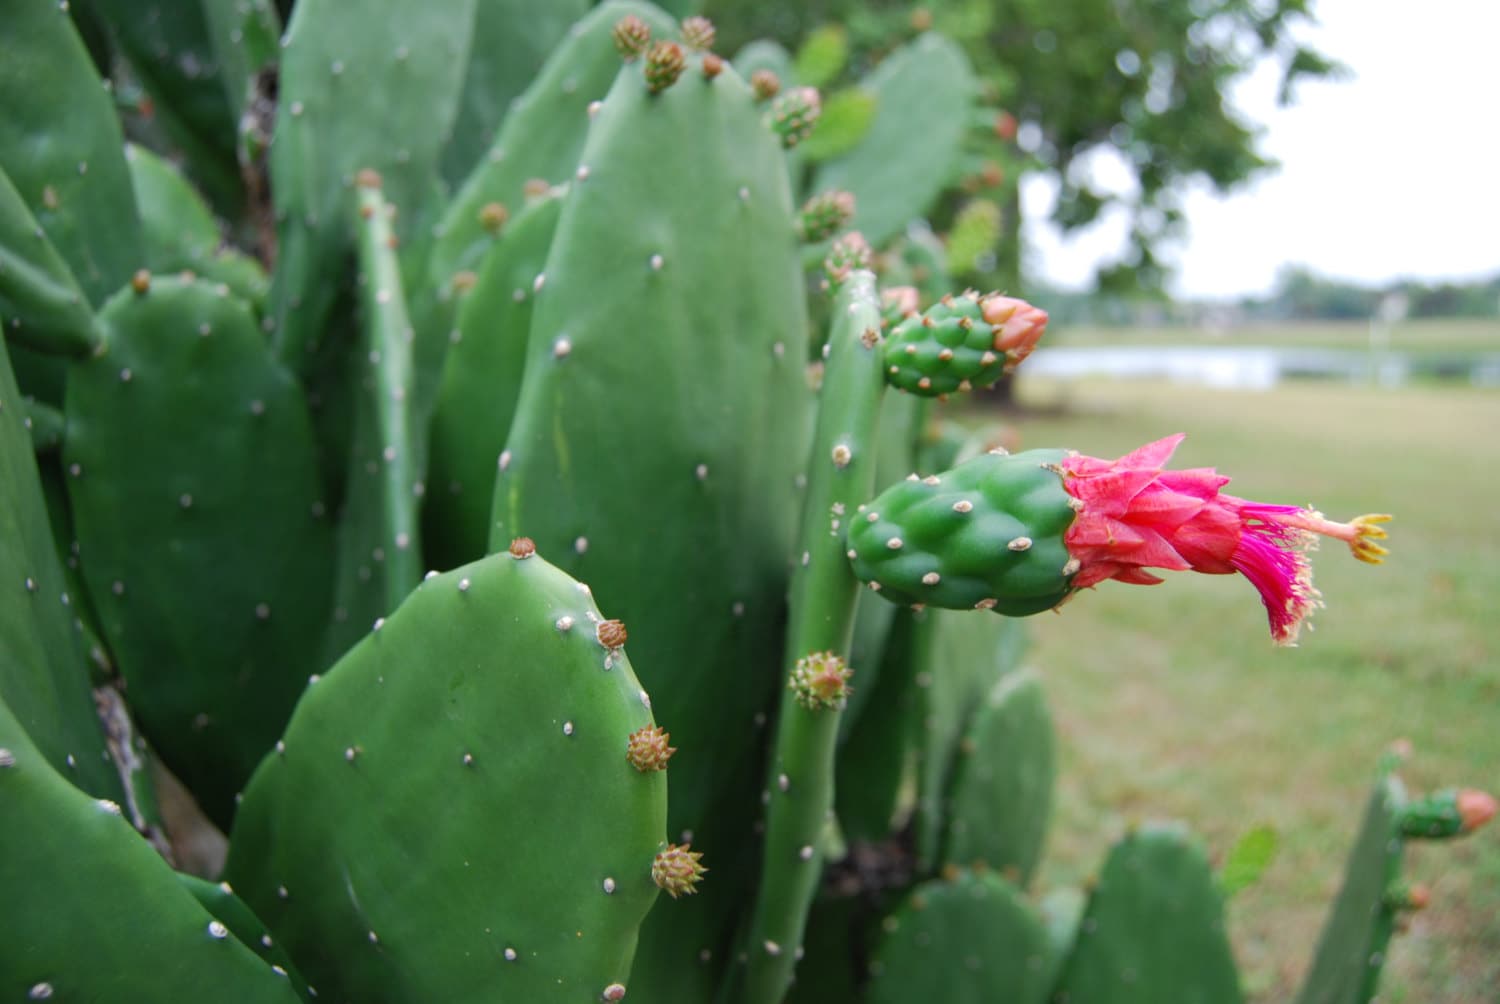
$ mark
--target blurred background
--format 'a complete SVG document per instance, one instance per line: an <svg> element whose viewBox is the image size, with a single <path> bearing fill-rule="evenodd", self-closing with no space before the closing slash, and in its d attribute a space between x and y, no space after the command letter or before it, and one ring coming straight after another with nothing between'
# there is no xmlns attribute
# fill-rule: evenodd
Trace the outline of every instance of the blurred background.
<svg viewBox="0 0 1500 1004"><path fill-rule="evenodd" d="M1372 510L1395 513L1391 559L1377 570L1328 548L1314 560L1326 604L1299 649L1274 650L1247 582L1185 575L1149 591L1106 583L1095 598L1036 621L1031 659L1044 673L1062 734L1065 773L1041 888L1080 881L1129 821L1167 816L1189 820L1219 856L1257 826L1273 834L1277 853L1262 878L1230 903L1232 933L1248 990L1257 1002L1289 1000L1309 959L1381 750L1403 736L1417 751L1404 773L1414 789L1449 783L1500 788L1500 628L1490 598L1500 593L1500 243L1500 138L1483 110L1500 90L1500 66L1488 50L1500 30L1500 6L1485 0L1438 0L1417 7L1394 0L958 0L923 5L845 1L709 0L723 52L823 90L824 119L799 156L814 177L863 139L875 115L867 84L885 54L931 29L957 41L981 92L956 168L933 195L930 228L909 229L893 249L920 282L927 269L947 270L956 284L1011 291L1049 309L1054 324L1018 380L989 401L975 423L999 423L1008 446L1066 445L1106 458L1177 430L1190 434L1177 463L1220 467L1241 497L1317 506L1336 519ZM1432 904L1395 943L1382 1001L1500 1002L1500 838L1485 832L1451 847L1414 847L1413 878L1432 885Z"/></svg>

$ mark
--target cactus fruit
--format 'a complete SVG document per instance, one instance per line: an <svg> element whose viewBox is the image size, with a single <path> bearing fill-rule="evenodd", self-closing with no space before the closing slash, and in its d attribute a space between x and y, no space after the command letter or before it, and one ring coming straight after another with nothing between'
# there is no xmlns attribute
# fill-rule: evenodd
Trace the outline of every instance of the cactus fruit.
<svg viewBox="0 0 1500 1004"><path fill-rule="evenodd" d="M996 874L960 872L951 879L933 880L916 887L897 910L883 920L881 938L871 959L867 997L870 1004L894 1004L928 998L951 1004L979 1004L1000 999L1017 1004L1043 1004L1049 989L1046 978L1051 951L1044 925L1016 889Z"/></svg>
<svg viewBox="0 0 1500 1004"><path fill-rule="evenodd" d="M888 600L961 609L989 609L1011 616L1022 616L1054 607L1068 596L1074 566L1061 538L1076 516L1062 481L1052 468L1065 457L1062 451L1042 450L1013 455L984 454L944 474L900 482L854 512L849 524L848 541L855 573Z"/></svg>
<svg viewBox="0 0 1500 1004"><path fill-rule="evenodd" d="M652 724L648 701L624 653L604 650L590 629L602 619L585 588L524 547L522 558L504 552L428 580L328 673L311 681L277 750L268 754L244 795L225 874L324 996L373 1002L424 999L590 1000L612 983L626 984L638 926L656 896L652 860L664 848L666 774L636 771L623 755L629 735Z"/></svg>
<svg viewBox="0 0 1500 1004"><path fill-rule="evenodd" d="M924 396L938 396L990 386L1024 360L1046 330L1047 314L1022 301L996 296L982 297L971 291L959 297L946 296L924 314L907 317L892 329L886 348L890 382L897 388Z"/></svg>
<svg viewBox="0 0 1500 1004"><path fill-rule="evenodd" d="M1277 644L1294 644L1302 622L1319 603L1304 550L1316 534L1344 540L1359 561L1380 563L1386 515L1367 515L1339 524L1308 508L1254 503L1219 492L1229 479L1210 469L1167 471L1162 468L1183 438L1181 434L1150 443L1112 462L1061 451L1033 451L1013 456L990 453L942 475L914 479L889 489L853 520L848 539L859 577L894 601L981 608L1019 616L1058 606L1072 592L1111 578L1140 585L1161 582L1145 568L1244 574L1260 592Z"/></svg>
<svg viewBox="0 0 1500 1004"><path fill-rule="evenodd" d="M1149 825L1128 834L1113 847L1092 889L1073 947L1054 992L1057 999L1082 1004L1230 1004L1242 1000L1236 969L1224 925L1223 904L1204 852L1177 827Z"/></svg>

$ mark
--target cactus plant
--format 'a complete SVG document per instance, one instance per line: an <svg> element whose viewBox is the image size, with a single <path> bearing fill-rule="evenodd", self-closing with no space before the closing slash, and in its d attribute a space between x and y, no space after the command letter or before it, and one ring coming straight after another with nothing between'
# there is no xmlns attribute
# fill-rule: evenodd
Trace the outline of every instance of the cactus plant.
<svg viewBox="0 0 1500 1004"><path fill-rule="evenodd" d="M974 88L949 42L930 34L888 56L851 98L874 117L813 151L832 61L756 45L726 60L710 21L634 0L544 5L508 0L425 5L297 0L283 38L269 3L204 0L171 25L110 1L77 21L46 0L18 0L1 26L0 106L0 495L0 809L0 890L35 921L0 945L0 978L11 997L142 1000L227 994L238 1000L742 1001L903 999L935 985L945 999L1118 999L1151 993L1176 952L1131 920L1170 904L1201 948L1179 998L1237 999L1214 887L1200 854L1180 836L1142 829L1117 846L1088 897L1027 899L1050 814L1054 733L1017 617L1055 607L1100 581L1155 582L1147 568L1245 573L1263 595L1276 641L1290 642L1317 600L1301 545L1320 533L1378 562L1383 516L1337 524L1310 510L1235 499L1213 471L1166 471L1172 438L1111 461L1055 450L992 454L925 432L935 407L1020 365L1045 332L1046 313L1010 295L948 290L943 247L915 219L951 176ZM1308 1004L1366 1000L1402 904L1391 847L1474 828L1494 805L1473 791L1408 801L1386 779L1305 995ZM227 863L195 878L162 830L150 777L166 769L229 838ZM137 92L125 95L130 147L95 65L142 85L159 118L145 122Z"/></svg>

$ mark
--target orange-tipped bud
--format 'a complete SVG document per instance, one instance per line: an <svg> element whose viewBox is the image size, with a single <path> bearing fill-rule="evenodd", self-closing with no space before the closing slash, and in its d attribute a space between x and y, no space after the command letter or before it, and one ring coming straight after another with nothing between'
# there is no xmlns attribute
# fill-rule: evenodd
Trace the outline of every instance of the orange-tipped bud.
<svg viewBox="0 0 1500 1004"><path fill-rule="evenodd" d="M1482 826L1495 816L1500 805L1492 795L1476 789L1463 789L1458 792L1456 801L1463 832L1469 833Z"/></svg>
<svg viewBox="0 0 1500 1004"><path fill-rule="evenodd" d="M994 350L1005 353L1008 371L1020 364L1032 351L1046 331L1048 316L1045 311L1019 299L991 294L981 300L981 309L985 321L995 327Z"/></svg>

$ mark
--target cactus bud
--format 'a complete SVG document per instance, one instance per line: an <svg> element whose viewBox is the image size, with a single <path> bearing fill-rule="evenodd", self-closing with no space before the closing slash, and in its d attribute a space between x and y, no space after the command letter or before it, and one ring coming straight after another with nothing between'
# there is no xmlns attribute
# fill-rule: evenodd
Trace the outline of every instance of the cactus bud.
<svg viewBox="0 0 1500 1004"><path fill-rule="evenodd" d="M800 211L796 225L798 237L804 242L813 243L826 240L848 224L855 212L855 197L847 191L833 189L809 198Z"/></svg>
<svg viewBox="0 0 1500 1004"><path fill-rule="evenodd" d="M810 711L843 709L852 690L847 683L854 673L839 655L833 652L810 653L799 659L789 679L789 686L799 704Z"/></svg>
<svg viewBox="0 0 1500 1004"><path fill-rule="evenodd" d="M701 68L704 79L713 80L721 73L724 65L722 58L711 52L703 56Z"/></svg>
<svg viewBox="0 0 1500 1004"><path fill-rule="evenodd" d="M993 125L993 132L998 139L1008 142L1016 137L1018 125L1015 116L1004 110L996 114Z"/></svg>
<svg viewBox="0 0 1500 1004"><path fill-rule="evenodd" d="M1483 825L1497 814L1497 800L1486 792L1473 789L1465 789L1458 792L1456 800L1463 833L1471 832Z"/></svg>
<svg viewBox="0 0 1500 1004"><path fill-rule="evenodd" d="M670 735L658 726L646 726L629 735L627 747L627 760L639 772L646 773L663 770L677 749L669 745Z"/></svg>
<svg viewBox="0 0 1500 1004"><path fill-rule="evenodd" d="M472 290L477 283L478 277L473 271L465 270L455 274L451 281L451 288L455 293L463 294Z"/></svg>
<svg viewBox="0 0 1500 1004"><path fill-rule="evenodd" d="M784 147L792 148L809 136L821 114L821 101L817 88L799 87L777 97L773 102L769 114L769 126L780 136Z"/></svg>
<svg viewBox="0 0 1500 1004"><path fill-rule="evenodd" d="M852 270L869 268L872 258L872 253L868 243L858 231L852 231L843 235L834 241L824 262L824 269L830 281L836 284L842 282Z"/></svg>
<svg viewBox="0 0 1500 1004"><path fill-rule="evenodd" d="M692 16L683 20L681 24L681 31L684 43L692 50L705 51L713 47L716 37L716 28L708 18L700 16Z"/></svg>
<svg viewBox="0 0 1500 1004"><path fill-rule="evenodd" d="M750 79L751 88L757 101L765 101L774 97L780 92L781 86L779 77L773 72L767 69L755 70Z"/></svg>
<svg viewBox="0 0 1500 1004"><path fill-rule="evenodd" d="M509 552L513 558L520 560L532 557L537 552L534 543L529 537L519 537L512 540L509 546Z"/></svg>
<svg viewBox="0 0 1500 1004"><path fill-rule="evenodd" d="M612 34L615 47L625 61L632 61L645 51L650 41L651 34L649 26L635 15L626 15L613 27Z"/></svg>
<svg viewBox="0 0 1500 1004"><path fill-rule="evenodd" d="M708 869L701 865L702 852L690 852L690 844L677 845L670 844L655 856L651 867L652 877L657 886L674 898L695 893L697 884Z"/></svg>
<svg viewBox="0 0 1500 1004"><path fill-rule="evenodd" d="M508 208L503 204L498 202L489 202L484 205L479 212L478 217L479 221L485 230L493 236L497 236L509 218Z"/></svg>
<svg viewBox="0 0 1500 1004"><path fill-rule="evenodd" d="M143 295L149 291L151 283L151 277L150 272L146 269L139 269L133 275L131 281L131 286L135 293L139 295Z"/></svg>
<svg viewBox="0 0 1500 1004"><path fill-rule="evenodd" d="M617 619L601 621L596 628L596 637L600 644L611 651L621 648L626 643L627 633L624 623Z"/></svg>
<svg viewBox="0 0 1500 1004"><path fill-rule="evenodd" d="M881 290L881 307L883 320L888 324L894 324L917 312L919 301L919 291L913 286L896 286Z"/></svg>
<svg viewBox="0 0 1500 1004"><path fill-rule="evenodd" d="M617 983L612 983L605 988L601 995L601 999L607 1002L616 1002L624 999L626 995L626 988L623 984Z"/></svg>
<svg viewBox="0 0 1500 1004"><path fill-rule="evenodd" d="M685 60L681 47L675 42L663 40L652 44L645 58L645 77L649 91L654 94L658 94L676 82L685 68Z"/></svg>
<svg viewBox="0 0 1500 1004"><path fill-rule="evenodd" d="M1048 321L1048 313L1022 300L996 295L981 298L980 305L984 320L995 328L993 350L1004 354L1006 359L1005 372L1011 372L1028 356L1045 332Z"/></svg>

